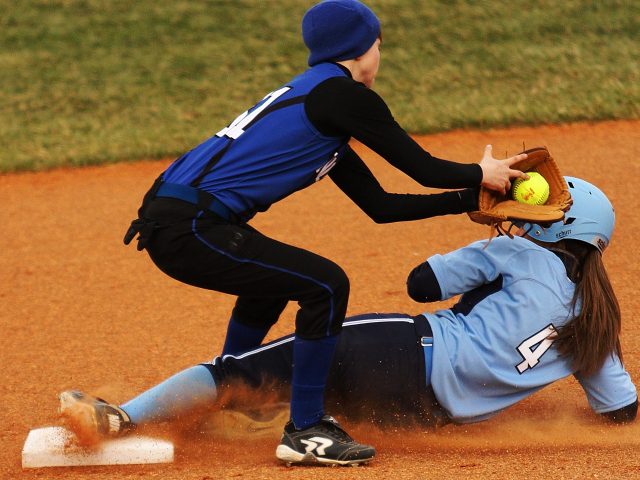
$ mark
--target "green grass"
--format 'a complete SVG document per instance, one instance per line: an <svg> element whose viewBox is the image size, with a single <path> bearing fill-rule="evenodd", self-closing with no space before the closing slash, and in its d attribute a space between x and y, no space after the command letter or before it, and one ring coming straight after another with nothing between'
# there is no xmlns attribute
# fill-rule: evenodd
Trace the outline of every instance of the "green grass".
<svg viewBox="0 0 640 480"><path fill-rule="evenodd" d="M411 14L406 1L396 1L398 10L406 13L388 18L390 57L380 78L381 92L390 95L396 90L405 93L389 99L390 103L408 129L421 132L464 127L480 127L626 118L638 118L640 114L640 2L625 1L452 2L452 9L444 5L448 2L414 2L416 14ZM410 43L403 40L422 29L419 40ZM406 67L418 61L420 68Z"/></svg>
<svg viewBox="0 0 640 480"><path fill-rule="evenodd" d="M306 67L306 52L299 33L301 16L313 2L297 0L137 1L111 0L0 0L0 171L6 172L177 155L214 133L263 96ZM370 0L383 22L383 59L376 89L387 101L399 122L414 133L461 128L640 117L640 1L454 1Z"/></svg>

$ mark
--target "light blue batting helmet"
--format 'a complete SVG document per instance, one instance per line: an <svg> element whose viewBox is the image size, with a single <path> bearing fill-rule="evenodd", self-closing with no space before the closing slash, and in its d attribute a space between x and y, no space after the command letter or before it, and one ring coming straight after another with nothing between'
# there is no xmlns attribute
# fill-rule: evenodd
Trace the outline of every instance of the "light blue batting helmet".
<svg viewBox="0 0 640 480"><path fill-rule="evenodd" d="M578 178L565 176L573 202L563 221L556 222L546 228L536 224L528 224L524 226L525 231L529 230L528 235L537 240L548 243L554 243L564 239L570 239L582 241L594 245L601 253L608 246L613 232L615 220L615 214L613 206L604 193L592 184Z"/></svg>

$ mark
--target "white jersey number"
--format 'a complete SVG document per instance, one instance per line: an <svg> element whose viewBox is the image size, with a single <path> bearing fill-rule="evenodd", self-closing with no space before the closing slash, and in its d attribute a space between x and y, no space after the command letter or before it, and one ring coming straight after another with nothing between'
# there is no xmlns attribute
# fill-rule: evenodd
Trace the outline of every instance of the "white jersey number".
<svg viewBox="0 0 640 480"><path fill-rule="evenodd" d="M285 87L270 93L265 96L261 105L249 113L249 110L240 115L228 126L219 131L216 135L219 137L226 136L233 139L237 139L244 132L246 127L264 110L282 95L291 89L291 87Z"/></svg>
<svg viewBox="0 0 640 480"><path fill-rule="evenodd" d="M517 370L521 374L527 370L536 366L542 356L551 346L557 333L557 332L553 324L550 324L539 332L526 339L516 348L524 360L516 366ZM537 347L533 350L531 349L537 345Z"/></svg>
<svg viewBox="0 0 640 480"><path fill-rule="evenodd" d="M338 157L338 152L335 152L329 161L324 165L320 168L315 171L317 175L315 179L316 182L320 180L329 173L330 170L336 165Z"/></svg>

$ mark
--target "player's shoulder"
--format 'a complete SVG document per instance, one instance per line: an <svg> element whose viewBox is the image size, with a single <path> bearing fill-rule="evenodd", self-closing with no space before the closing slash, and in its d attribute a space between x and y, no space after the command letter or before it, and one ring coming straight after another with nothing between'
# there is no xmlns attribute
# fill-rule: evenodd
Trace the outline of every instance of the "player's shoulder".
<svg viewBox="0 0 640 480"><path fill-rule="evenodd" d="M289 80L285 85L298 89L306 89L312 91L329 80L343 80L337 85L347 85L354 82L341 66L331 63L324 63L309 68L304 71L299 73Z"/></svg>
<svg viewBox="0 0 640 480"><path fill-rule="evenodd" d="M491 239L484 240L477 242L482 248L493 251L500 250L507 252L516 252L520 253L529 252L540 254L545 254L549 253L547 249L523 237L518 236L510 237L506 235L502 235Z"/></svg>
<svg viewBox="0 0 640 480"><path fill-rule="evenodd" d="M326 97L337 98L342 102L358 104L364 102L368 104L384 102L378 93L373 90L362 83L353 79L350 74L346 74L341 70L335 70L312 89L310 93L313 96L322 98Z"/></svg>
<svg viewBox="0 0 640 480"><path fill-rule="evenodd" d="M346 119L357 119L357 122L365 122L371 118L387 118L392 116L390 111L384 100L374 91L368 88L363 84L354 80L350 77L336 76L327 79L319 83L309 92L305 101L305 106L307 113L313 116L319 111L322 119L328 118L331 123L334 119L339 119L337 123L344 123Z"/></svg>
<svg viewBox="0 0 640 480"><path fill-rule="evenodd" d="M343 96L347 98L354 95L359 96L370 96L373 91L369 89L363 84L354 80L348 76L331 76L331 77L324 79L313 88L310 93L317 96Z"/></svg>
<svg viewBox="0 0 640 480"><path fill-rule="evenodd" d="M546 264L549 258L555 256L548 250L527 239L518 236L510 237L506 235L478 241L471 244L468 247L479 251L493 263L509 263L517 259L520 263L524 261L538 262L541 264Z"/></svg>
<svg viewBox="0 0 640 480"><path fill-rule="evenodd" d="M548 249L524 237L516 237L512 238L504 237L500 237L502 253L501 257L504 262L504 268L510 271L517 277L524 277L531 276L536 279L540 275L546 276L551 275L558 280L550 283L556 287L563 285L568 288L571 283L566 274L566 269L561 259L554 253Z"/></svg>

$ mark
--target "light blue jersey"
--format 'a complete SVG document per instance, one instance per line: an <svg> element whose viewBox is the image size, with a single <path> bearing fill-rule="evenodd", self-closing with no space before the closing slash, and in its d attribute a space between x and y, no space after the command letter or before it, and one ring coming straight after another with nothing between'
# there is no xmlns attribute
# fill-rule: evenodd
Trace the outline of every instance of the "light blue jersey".
<svg viewBox="0 0 640 480"><path fill-rule="evenodd" d="M435 255L428 259L440 285L444 300L493 282L495 286L486 297L477 299L472 307L425 313L433 331L433 361L431 384L439 402L455 422L466 423L487 419L551 383L574 373L569 360L559 355L548 335L570 321L574 285L567 276L564 264L556 255L524 238L497 237L487 245L487 241L476 242L445 255ZM593 410L598 413L609 412L633 403L637 397L636 389L618 358L609 356L599 372L586 378L576 374ZM526 310L521 305L531 305Z"/></svg>

